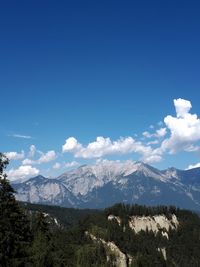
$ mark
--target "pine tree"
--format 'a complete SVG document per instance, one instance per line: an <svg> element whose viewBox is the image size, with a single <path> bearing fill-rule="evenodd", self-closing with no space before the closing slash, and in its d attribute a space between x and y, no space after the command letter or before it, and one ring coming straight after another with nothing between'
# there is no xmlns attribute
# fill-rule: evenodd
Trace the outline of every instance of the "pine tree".
<svg viewBox="0 0 200 267"><path fill-rule="evenodd" d="M16 200L15 201L14 191L8 180L6 175L4 171L8 164L8 160L4 154L0 153L0 266L5 267L9 266L10 267L25 266L28 261L28 256L27 252L31 237L29 224L28 219Z"/></svg>
<svg viewBox="0 0 200 267"><path fill-rule="evenodd" d="M34 237L34 238L31 251L31 258L32 266L37 267L53 267L54 265L54 261L52 251L53 253L53 248L51 238L51 233L49 229L48 222L44 214L45 213L39 212L36 216L35 224Z"/></svg>

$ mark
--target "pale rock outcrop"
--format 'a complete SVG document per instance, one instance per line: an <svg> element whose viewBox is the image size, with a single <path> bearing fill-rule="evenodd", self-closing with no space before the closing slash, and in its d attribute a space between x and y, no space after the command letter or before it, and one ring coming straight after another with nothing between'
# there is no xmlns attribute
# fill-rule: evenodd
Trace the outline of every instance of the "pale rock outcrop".
<svg viewBox="0 0 200 267"><path fill-rule="evenodd" d="M166 262L167 259L166 248L158 248L158 251L162 253L163 257L165 260Z"/></svg>
<svg viewBox="0 0 200 267"><path fill-rule="evenodd" d="M131 216L129 222L129 227L135 231L137 233L141 231L141 230L146 231L146 230L151 231L152 231L156 234L161 230L162 230L162 234L168 238L168 234L165 233L168 232L170 228L174 230L177 229L177 228L179 224L178 220L175 214L173 214L170 220L165 215L145 216Z"/></svg>
<svg viewBox="0 0 200 267"><path fill-rule="evenodd" d="M95 237L95 236L90 233L86 232L86 233L93 241L100 242L106 247L109 249L110 253L114 255L115 257L115 266L118 267L129 267L131 264L133 259L132 256L124 254L117 246L114 242L109 242L111 241L106 242L106 241L100 238ZM108 258L109 260L109 255Z"/></svg>

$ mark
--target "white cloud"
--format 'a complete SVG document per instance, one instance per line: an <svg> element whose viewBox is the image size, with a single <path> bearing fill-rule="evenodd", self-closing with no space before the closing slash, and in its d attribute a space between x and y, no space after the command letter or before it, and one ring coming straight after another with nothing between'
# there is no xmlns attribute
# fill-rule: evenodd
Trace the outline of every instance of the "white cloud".
<svg viewBox="0 0 200 267"><path fill-rule="evenodd" d="M72 137L68 137L70 138L66 139L66 141L64 145L62 147L62 151L65 152L72 152L72 153L80 150L81 148L82 150L82 145L78 143L79 142L75 139L77 138Z"/></svg>
<svg viewBox="0 0 200 267"><path fill-rule="evenodd" d="M157 130L155 135L153 136L160 138L160 137L164 137L167 133L167 132L166 128L161 128Z"/></svg>
<svg viewBox="0 0 200 267"><path fill-rule="evenodd" d="M30 158L34 157L36 152L37 152L36 147L35 145L31 145L30 148L28 155L28 157L32 157Z"/></svg>
<svg viewBox="0 0 200 267"><path fill-rule="evenodd" d="M150 141L146 144L149 145L155 145L159 143L159 141L157 140L152 140L154 141Z"/></svg>
<svg viewBox="0 0 200 267"><path fill-rule="evenodd" d="M142 134L144 137L149 138L153 137L153 134L149 133L148 131L144 131Z"/></svg>
<svg viewBox="0 0 200 267"><path fill-rule="evenodd" d="M115 141L111 141L111 139L109 138L105 138L101 136L100 136L96 138L96 141L90 143L85 147L81 144L73 137L68 138L63 146L63 152L71 152L77 158L83 158L87 159L92 158L100 158L107 155L121 154L136 153L140 154L145 162L152 162L152 159L156 161L162 160L159 154L155 153L151 147L150 146L146 146L144 145L140 142L135 141L132 137L121 138Z"/></svg>
<svg viewBox="0 0 200 267"><path fill-rule="evenodd" d="M22 162L23 165L30 165L35 164L35 161L30 159L24 159Z"/></svg>
<svg viewBox="0 0 200 267"><path fill-rule="evenodd" d="M170 137L164 140L162 144L161 149L163 152L168 151L171 153L176 153L180 151L190 151L190 147L194 147L194 143L195 143L200 140L200 121L196 114L193 114L189 113L189 112L192 106L190 102L186 100L182 99L175 99L174 102L175 107L176 111L176 117L169 115L165 117L164 121L167 127L170 131Z"/></svg>
<svg viewBox="0 0 200 267"><path fill-rule="evenodd" d="M57 162L53 165L53 169L68 168L76 167L80 165L81 164L76 161L70 161L72 162L62 163Z"/></svg>
<svg viewBox="0 0 200 267"><path fill-rule="evenodd" d="M35 176L39 174L39 170L29 165L25 165L27 166L20 166L20 167L16 169L12 169L7 172L8 178L9 180L14 181L18 180L23 181L27 179Z"/></svg>
<svg viewBox="0 0 200 267"><path fill-rule="evenodd" d="M61 164L57 162L53 165L53 169L57 169L61 168Z"/></svg>
<svg viewBox="0 0 200 267"><path fill-rule="evenodd" d="M179 98L180 99L174 99L174 104L176 111L178 119L179 118L184 118L189 112L192 107L191 103L190 101Z"/></svg>
<svg viewBox="0 0 200 267"><path fill-rule="evenodd" d="M198 163L197 163L193 165L192 164L188 166L187 170L190 169L196 168L200 167L200 162Z"/></svg>
<svg viewBox="0 0 200 267"><path fill-rule="evenodd" d="M49 162L56 159L56 154L54 150L50 150L52 151L49 151L41 156L37 161L38 164L45 163Z"/></svg>
<svg viewBox="0 0 200 267"><path fill-rule="evenodd" d="M21 151L21 153L15 152L7 152L5 153L6 157L10 160L19 160L23 159L25 155L24 156L24 151Z"/></svg>
<svg viewBox="0 0 200 267"><path fill-rule="evenodd" d="M27 139L31 139L32 137L28 135L14 134L9 136L12 136L10 137L18 138Z"/></svg>
<svg viewBox="0 0 200 267"><path fill-rule="evenodd" d="M160 161L166 153L176 153L180 151L193 152L200 151L200 144L198 143L200 140L200 120L197 115L190 112L192 105L190 101L179 98L180 99L174 99L174 104L176 112L176 116L169 115L164 118L165 127L160 121L155 128L152 124L148 131L143 132L143 141L138 141L138 137L134 136L122 137L116 140L113 140L109 137L98 136L96 140L85 145L81 144L75 137L70 137L66 139L65 143L62 147L62 152L64 153L68 152L73 154L75 158L94 159L102 158L108 155L122 155L134 153L139 155L141 161L151 163ZM36 149L35 145L31 145L30 148L25 157L24 150L20 153L14 152L7 152L6 155L11 159L21 159L23 165L28 166L35 164L43 164L55 160L57 157L56 151L52 150L44 153ZM72 161L65 164L56 162L52 167L55 169L67 167L66 168L74 167L79 165L76 161Z"/></svg>
<svg viewBox="0 0 200 267"><path fill-rule="evenodd" d="M47 163L56 159L57 156L55 151L54 150L50 150L52 151L49 151L46 153L39 152L41 155L39 159L35 160L29 159L27 158L22 161L23 166L24 165L27 165L28 163L28 165Z"/></svg>
<svg viewBox="0 0 200 267"><path fill-rule="evenodd" d="M152 137L156 138L160 138L164 137L167 133L167 132L166 128L161 128L157 130L156 131L155 133L151 133L147 131L145 131L142 133L144 137L149 138L154 138Z"/></svg>
<svg viewBox="0 0 200 267"><path fill-rule="evenodd" d="M70 162L65 163L64 167L65 166L67 168L76 167L80 165L77 161L74 161Z"/></svg>

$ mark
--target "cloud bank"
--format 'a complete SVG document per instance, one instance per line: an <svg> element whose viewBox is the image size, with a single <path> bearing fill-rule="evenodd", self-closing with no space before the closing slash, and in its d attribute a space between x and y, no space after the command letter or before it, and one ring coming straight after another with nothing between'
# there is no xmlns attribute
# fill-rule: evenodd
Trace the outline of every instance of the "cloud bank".
<svg viewBox="0 0 200 267"><path fill-rule="evenodd" d="M62 148L63 153L68 152L69 152L73 154L75 158L85 158L83 159L99 158L103 157L107 155L117 155L122 154L137 153L141 156L143 160L147 162L158 161L160 160L160 155L149 146L143 145L141 141L137 141L131 137L121 138L117 140L113 141L108 137L106 138L100 136L96 138L96 141L90 143L85 147L81 144L73 137L69 137L66 141Z"/></svg>
<svg viewBox="0 0 200 267"><path fill-rule="evenodd" d="M29 178L33 177L39 174L39 170L29 165L25 165L27 166L20 166L20 167L16 169L12 169L7 172L7 173L9 180L14 181L18 180L23 181L24 181Z"/></svg>
<svg viewBox="0 0 200 267"><path fill-rule="evenodd" d="M15 152L7 152L5 153L6 157L10 160L20 160L24 158L25 154L23 150L22 149L21 153Z"/></svg>
<svg viewBox="0 0 200 267"><path fill-rule="evenodd" d="M175 115L168 115L156 125L150 125L149 130L142 133L142 136L136 135L123 137L113 140L109 137L97 136L96 139L86 144L82 144L73 136L67 138L62 147L62 153L68 153L72 154L74 158L86 159L102 159L106 156L126 155L131 154L137 155L139 160L141 160L147 163L153 163L158 162L164 159L165 155L170 154L176 154L180 152L187 152L189 153L200 152L200 120L196 114L191 113L192 103L187 100L179 98L180 99L174 99ZM66 163L59 161L60 154L55 152L54 150L47 151L46 153L37 150L35 145L31 145L26 155L23 150L19 153L14 151L5 153L10 160L21 160L21 166L16 169L12 169L8 171L9 179L13 180L20 179L24 179L38 174L39 170L31 165L40 165L48 163L57 159L57 162L52 165L52 170L57 170L61 168L68 168L75 167L79 165L78 161L73 160ZM188 169L200 167L200 163L188 165ZM21 136L21 138L26 138L26 136Z"/></svg>
<svg viewBox="0 0 200 267"><path fill-rule="evenodd" d="M176 113L176 116L168 115L164 118L165 127L160 128L151 133L148 131L143 132L144 141L139 141L130 136L126 137L122 137L117 140L113 140L109 137L98 136L95 141L91 142L86 145L81 144L75 137L70 137L66 139L65 143L62 147L62 153L72 153L75 158L91 159L94 158L101 158L108 155L120 155L135 153L139 155L141 160L150 163L161 161L166 153L175 154L182 151L193 152L199 150L198 142L200 141L200 120L196 114L189 113L192 107L192 105L190 101L179 98L180 99L174 99L174 105ZM149 141L145 143L145 139L149 139ZM154 129L155 127L150 126L150 129Z"/></svg>
<svg viewBox="0 0 200 267"><path fill-rule="evenodd" d="M39 159L35 160L28 158L24 159L22 162L23 165L29 165L40 164L47 163L56 159L57 156L55 151L53 150L47 152L46 153L40 152L41 156L40 155ZM33 157L35 154L37 150L36 150L35 146L31 146L30 149L29 153L29 157Z"/></svg>

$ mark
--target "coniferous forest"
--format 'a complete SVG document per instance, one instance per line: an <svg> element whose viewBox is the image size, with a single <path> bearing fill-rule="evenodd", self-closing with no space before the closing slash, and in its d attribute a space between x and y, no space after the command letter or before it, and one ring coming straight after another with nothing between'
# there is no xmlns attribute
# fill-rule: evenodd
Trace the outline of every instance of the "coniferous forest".
<svg viewBox="0 0 200 267"><path fill-rule="evenodd" d="M14 195L14 191L6 177L5 171L8 161L4 155L0 153L0 266L3 267L62 267L66 266L73 267L102 267L119 266L119 255L112 251L107 244L113 243L126 258L125 266L144 267L167 266L171 267L175 266L184 267L200 267L200 219L198 215L190 211L182 210L175 207L167 207L163 206L155 207L150 207L135 205L116 204L115 206L102 210L80 210L23 203L17 202ZM176 214L179 221L179 225L177 229L169 229L168 238L159 232L157 234L148 230L137 233L129 227L128 221L130 216L153 216L161 214L169 218L171 218L172 214ZM115 220L107 220L110 214L120 218L121 222L120 224ZM166 254L166 259L159 249L160 248L165 248Z"/></svg>

